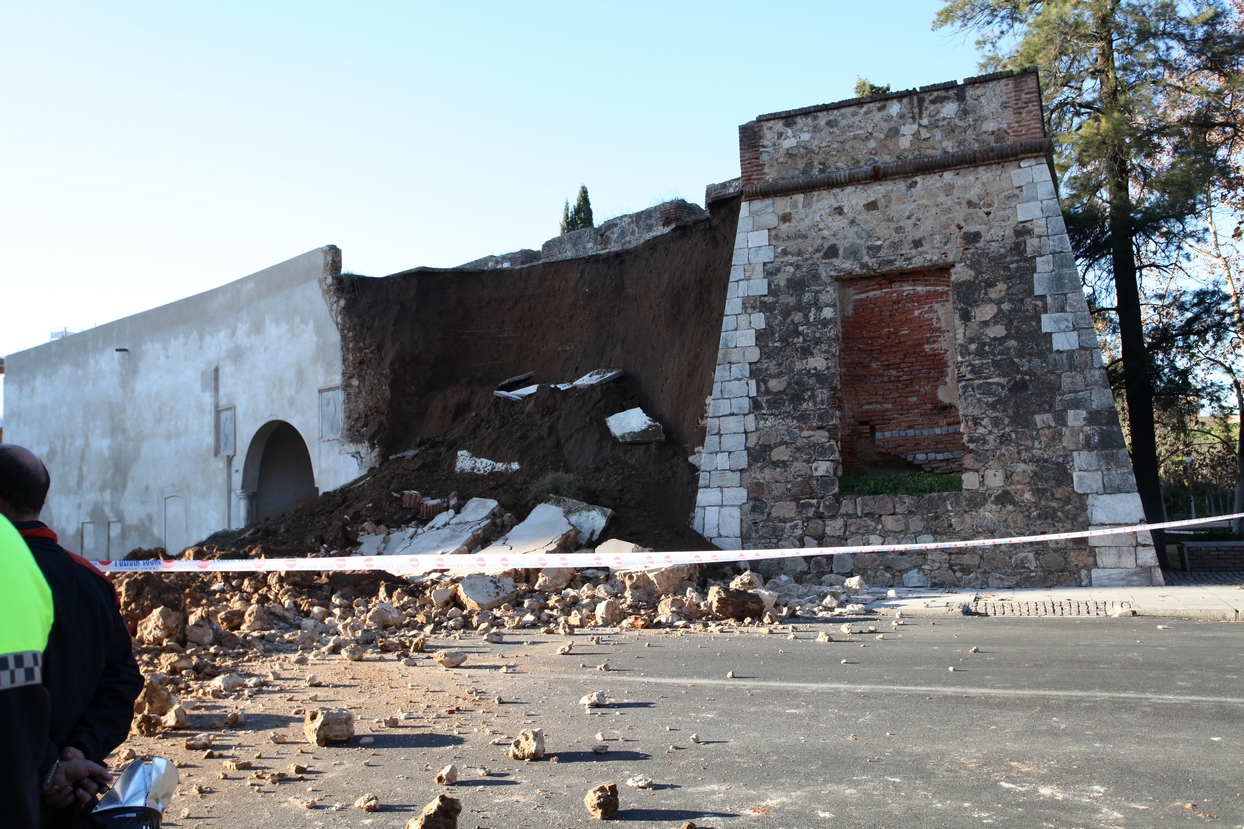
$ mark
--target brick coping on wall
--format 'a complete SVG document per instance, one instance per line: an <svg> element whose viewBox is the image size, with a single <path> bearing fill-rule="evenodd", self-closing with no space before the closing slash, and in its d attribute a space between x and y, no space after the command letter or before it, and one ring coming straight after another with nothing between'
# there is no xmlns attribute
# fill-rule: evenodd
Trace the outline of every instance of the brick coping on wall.
<svg viewBox="0 0 1244 829"><path fill-rule="evenodd" d="M902 98L918 94L995 81L1000 79L1038 72L1037 67L1027 67L1018 71L1008 70L966 78L962 82L950 81L933 84L911 89L881 93L874 95L852 98L830 103L768 113L756 117L756 122L776 120L802 115L858 106L864 104Z"/></svg>

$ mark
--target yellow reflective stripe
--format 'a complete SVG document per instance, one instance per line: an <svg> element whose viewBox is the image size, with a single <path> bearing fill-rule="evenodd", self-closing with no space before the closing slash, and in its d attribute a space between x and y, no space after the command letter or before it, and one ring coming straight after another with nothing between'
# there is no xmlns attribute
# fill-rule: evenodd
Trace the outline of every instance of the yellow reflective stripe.
<svg viewBox="0 0 1244 829"><path fill-rule="evenodd" d="M25 541L7 519L0 517L0 654L19 656L30 652L41 653L46 648L48 636L54 616L51 592Z"/></svg>

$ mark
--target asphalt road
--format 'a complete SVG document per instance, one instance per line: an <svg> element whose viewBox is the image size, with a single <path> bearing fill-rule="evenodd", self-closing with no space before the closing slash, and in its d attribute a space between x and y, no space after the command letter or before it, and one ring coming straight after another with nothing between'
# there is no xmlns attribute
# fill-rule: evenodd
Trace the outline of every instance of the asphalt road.
<svg viewBox="0 0 1244 829"><path fill-rule="evenodd" d="M581 827L595 824L583 806L583 794L594 785L646 774L656 783L652 790L621 788L621 809L615 820L632 827L671 829L691 820L697 827L1117 827L1244 826L1244 628L1234 624L1122 619L1007 619L958 617L934 622L920 618L892 630L889 618L856 622L849 636L836 625L800 625L793 641L787 632L674 635L660 632L603 634L598 644L576 635L571 655L555 655L565 638L526 634L492 646L474 638L448 644L471 652L467 666L450 671L380 661L306 666L330 679L318 701L354 705L361 722L428 698L432 710L474 690L454 714L409 729L381 732L367 748L319 749L307 761L316 770L307 789L328 803L373 790L386 806L378 813L298 809L289 795L308 796L286 783L235 808L221 798L209 812L192 802L192 816L170 826L401 826L439 791L462 800L461 827ZM491 741L542 726L549 754L543 762L513 762ZM460 784L448 791L430 782L435 770L450 762L463 770ZM603 690L612 704L588 711L577 704L582 694ZM592 754L596 733L604 734L609 752ZM816 642L823 630L836 641Z"/></svg>

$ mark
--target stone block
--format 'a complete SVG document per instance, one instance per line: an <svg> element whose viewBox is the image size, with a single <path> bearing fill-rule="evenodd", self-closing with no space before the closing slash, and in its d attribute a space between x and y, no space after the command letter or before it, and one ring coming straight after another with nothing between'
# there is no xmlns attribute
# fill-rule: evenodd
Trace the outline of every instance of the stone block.
<svg viewBox="0 0 1244 829"><path fill-rule="evenodd" d="M1105 569L1124 569L1135 568L1137 564L1135 551L1134 547L1098 547L1096 551L1098 567Z"/></svg>
<svg viewBox="0 0 1244 829"><path fill-rule="evenodd" d="M1130 569L1093 568L1090 572L1091 586L1096 587L1118 587L1149 586L1154 583L1151 570L1142 566Z"/></svg>
<svg viewBox="0 0 1244 829"><path fill-rule="evenodd" d="M767 229L760 229L747 233L745 239L746 245L750 248L763 247L769 245L769 234Z"/></svg>
<svg viewBox="0 0 1244 829"><path fill-rule="evenodd" d="M1034 219L1041 219L1043 215L1040 202L1027 202L1016 205L1016 220L1019 222L1030 221Z"/></svg>
<svg viewBox="0 0 1244 829"><path fill-rule="evenodd" d="M1099 470L1090 472L1076 472L1073 474L1074 486L1075 491L1080 493L1093 494L1103 492L1102 474Z"/></svg>
<svg viewBox="0 0 1244 829"><path fill-rule="evenodd" d="M1052 346L1055 351L1069 351L1079 348L1079 340L1077 332L1073 331L1055 332L1052 336Z"/></svg>
<svg viewBox="0 0 1244 829"><path fill-rule="evenodd" d="M1090 525L1126 524L1136 524L1144 521L1144 514L1139 495L1134 493L1118 493L1114 494L1104 494L1090 495L1088 499Z"/></svg>
<svg viewBox="0 0 1244 829"><path fill-rule="evenodd" d="M343 743L351 740L355 733L353 713L346 709L334 708L313 708L306 711L304 718L304 735L309 743L322 747L335 743Z"/></svg>
<svg viewBox="0 0 1244 829"><path fill-rule="evenodd" d="M770 245L760 247L756 247L747 249L747 263L764 263L773 262L775 257L774 247ZM736 255L740 252L736 251Z"/></svg>
<svg viewBox="0 0 1244 829"><path fill-rule="evenodd" d="M1051 313L1041 315L1041 325L1042 331L1047 333L1058 332L1065 332L1074 330L1074 315L1069 313Z"/></svg>
<svg viewBox="0 0 1244 829"><path fill-rule="evenodd" d="M491 610L515 599L517 595L513 579L480 574L467 575L458 585L458 597L468 611L473 613L485 610Z"/></svg>

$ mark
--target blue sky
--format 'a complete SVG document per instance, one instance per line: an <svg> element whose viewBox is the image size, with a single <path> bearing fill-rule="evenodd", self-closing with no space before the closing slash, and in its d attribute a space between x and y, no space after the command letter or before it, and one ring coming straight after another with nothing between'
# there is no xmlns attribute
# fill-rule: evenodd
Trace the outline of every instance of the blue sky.
<svg viewBox="0 0 1244 829"><path fill-rule="evenodd" d="M420 265L451 266L488 254L538 246L557 232L563 201L587 183L597 221L678 197L702 204L705 185L738 176L737 126L761 113L849 98L857 75L901 89L976 75L978 56L969 39L929 29L939 0L876 2L630 2L328 3L319 2L87 3L7 3L0 12L0 233L4 254L0 355L44 343L54 329L83 329L218 286L326 243L339 245L345 269L376 276Z"/></svg>

